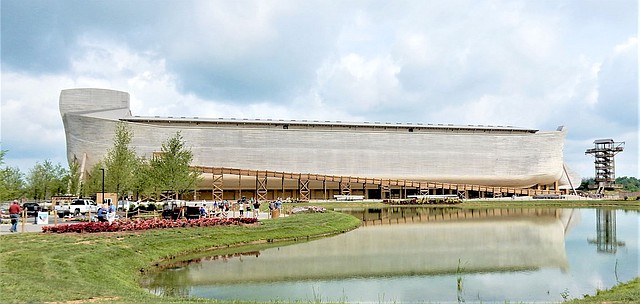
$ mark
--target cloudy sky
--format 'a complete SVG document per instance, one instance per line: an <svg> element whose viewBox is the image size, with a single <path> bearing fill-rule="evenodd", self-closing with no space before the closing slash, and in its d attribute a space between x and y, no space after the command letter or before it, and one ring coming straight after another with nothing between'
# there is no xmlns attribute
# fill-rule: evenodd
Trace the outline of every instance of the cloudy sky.
<svg viewBox="0 0 640 304"><path fill-rule="evenodd" d="M585 178L594 176L593 159L583 153L600 137L626 142L625 151L616 157L617 176L638 176L638 2L634 0L525 0L309 1L147 1L1 0L1 148L8 151L5 162L26 172L37 162L48 160L66 165L64 130L57 105L61 89L91 87L121 90L131 93L133 115L148 115L432 123L503 125L552 130L563 124L568 130L564 157L571 168Z"/></svg>

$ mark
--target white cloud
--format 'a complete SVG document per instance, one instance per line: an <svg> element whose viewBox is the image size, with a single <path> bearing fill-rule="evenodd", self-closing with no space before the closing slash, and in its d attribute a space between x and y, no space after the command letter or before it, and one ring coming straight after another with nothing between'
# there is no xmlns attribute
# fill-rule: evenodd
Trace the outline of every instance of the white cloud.
<svg viewBox="0 0 640 304"><path fill-rule="evenodd" d="M234 62L255 54L272 40L276 38L279 34L274 24L280 16L288 11L288 2L281 1L274 5L270 5L263 1L242 1L222 2L205 1L193 3L193 7L188 7L193 16L187 20L170 20L165 26L174 36L171 42L170 52L175 55L177 60L190 61L200 61L205 54L220 61L227 62Z"/></svg>
<svg viewBox="0 0 640 304"><path fill-rule="evenodd" d="M397 103L402 94L396 76L400 70L399 66L393 62L390 57L379 57L367 59L357 54L352 53L333 61L329 61L317 71L318 78L316 90L325 103L330 104L334 107L352 112L366 112L380 105L391 105Z"/></svg>
<svg viewBox="0 0 640 304"><path fill-rule="evenodd" d="M567 160L581 175L592 176L592 162L582 154L595 138L606 137L637 143L637 18L626 13L633 3L622 2L609 5L595 3L520 1L464 1L460 0L374 3L366 2L323 3L290 1L182 2L169 8L146 7L145 3L115 10L119 21L128 21L124 16L151 16L142 23L132 22L110 24L108 16L94 15L73 19L73 31L57 29L54 22L46 23L34 37L52 36L67 48L52 58L68 55L69 69L35 76L19 69L21 62L29 72L35 70L17 55L2 58L13 58L10 71L3 65L2 100L2 148L16 151L23 146L33 150L59 149L64 141L57 101L61 89L77 87L99 87L126 91L131 94L133 115L141 115L338 120L510 125L548 130L564 124L568 129ZM620 159L620 174L637 175L637 144L628 144ZM18 52L15 46L3 27L3 54ZM31 156L10 154L7 160L18 162ZM109 13L88 3L91 12ZM28 128L16 129L22 122L28 122ZM44 61L32 58L39 65Z"/></svg>
<svg viewBox="0 0 640 304"><path fill-rule="evenodd" d="M638 37L631 37L626 41L614 46L610 56L603 62L598 76L599 88L598 101L595 110L602 115L608 120L617 122L622 128L632 128L637 130L638 123Z"/></svg>
<svg viewBox="0 0 640 304"><path fill-rule="evenodd" d="M2 115L1 123L2 133L2 150L8 150L5 160L6 165L13 167L18 166L24 174L37 162L42 162L47 159L56 162L66 164L66 147L63 127L58 108L58 97L60 93L60 88L72 87L74 83L67 78L57 75L46 75L34 77L23 73L4 72L2 76L2 97L1 101Z"/></svg>

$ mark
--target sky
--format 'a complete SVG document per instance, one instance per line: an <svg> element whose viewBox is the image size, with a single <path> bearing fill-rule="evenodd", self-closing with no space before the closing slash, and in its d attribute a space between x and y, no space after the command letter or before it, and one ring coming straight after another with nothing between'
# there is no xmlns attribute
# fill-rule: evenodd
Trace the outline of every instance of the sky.
<svg viewBox="0 0 640 304"><path fill-rule="evenodd" d="M625 151L616 156L616 176L640 176L638 166L638 2L633 0L518 0L296 1L292 0L264 1L167 1L1 0L1 70L0 148L7 151L4 164L26 173L37 163L47 160L67 166L65 134L58 106L60 90L87 87L111 89L130 92L132 115L188 116L234 118L333 120L360 122L366 121L516 126L551 131L562 125L567 129L564 156L568 167L583 177L594 177L593 157L585 154L595 139L608 138L625 143Z"/></svg>

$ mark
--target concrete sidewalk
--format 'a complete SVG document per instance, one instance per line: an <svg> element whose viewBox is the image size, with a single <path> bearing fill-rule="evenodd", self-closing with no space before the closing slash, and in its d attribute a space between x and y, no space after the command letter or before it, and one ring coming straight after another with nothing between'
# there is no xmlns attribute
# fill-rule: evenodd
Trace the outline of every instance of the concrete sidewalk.
<svg viewBox="0 0 640 304"><path fill-rule="evenodd" d="M32 223L25 223L19 222L17 226L18 233L31 232L42 232L42 227L45 226L49 226L54 224L39 225ZM9 234L14 234L9 231L11 226L11 224L1 224L0 227L0 235Z"/></svg>

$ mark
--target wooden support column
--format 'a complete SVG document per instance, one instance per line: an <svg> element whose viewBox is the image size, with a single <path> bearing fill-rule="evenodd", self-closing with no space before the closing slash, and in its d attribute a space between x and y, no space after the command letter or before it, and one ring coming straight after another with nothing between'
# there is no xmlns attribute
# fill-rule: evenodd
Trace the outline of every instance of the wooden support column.
<svg viewBox="0 0 640 304"><path fill-rule="evenodd" d="M281 181L281 187L282 193L281 198L284 199L285 199L285 193L284 180L284 176L283 174Z"/></svg>
<svg viewBox="0 0 640 304"><path fill-rule="evenodd" d="M341 181L340 184L340 189L341 195L351 195L351 183L349 182L345 182Z"/></svg>
<svg viewBox="0 0 640 304"><path fill-rule="evenodd" d="M428 187L424 188L420 187L422 188L419 188L419 194L422 195L429 195L430 193L430 191Z"/></svg>
<svg viewBox="0 0 640 304"><path fill-rule="evenodd" d="M365 181L362 185L362 187L363 195L364 199L368 199L368 194L366 190L366 183Z"/></svg>
<svg viewBox="0 0 640 304"><path fill-rule="evenodd" d="M460 190L456 190L457 192L457 196L462 199L466 199L467 197L466 191Z"/></svg>
<svg viewBox="0 0 640 304"><path fill-rule="evenodd" d="M238 199L241 199L242 198L241 179L241 172L239 172L238 179L238 188L239 194Z"/></svg>
<svg viewBox="0 0 640 304"><path fill-rule="evenodd" d="M327 198L327 191L326 182L326 178L324 178L323 181L323 190L324 194L323 198L326 202Z"/></svg>
<svg viewBox="0 0 640 304"><path fill-rule="evenodd" d="M223 176L222 174L218 175L217 174L213 174L212 191L212 199L215 201L222 201L223 199Z"/></svg>
<svg viewBox="0 0 640 304"><path fill-rule="evenodd" d="M261 177L256 173L256 186L257 184L256 191L256 198L260 201L266 201L267 199L267 191L268 193L267 184L267 177L265 173L265 176Z"/></svg>
<svg viewBox="0 0 640 304"><path fill-rule="evenodd" d="M303 180L299 179L299 192L300 196L299 199L300 201L304 201L306 202L310 200L309 180Z"/></svg>
<svg viewBox="0 0 640 304"><path fill-rule="evenodd" d="M387 179L386 183L383 181L381 181L380 189L381 191L381 198L384 199L389 199L391 198L391 194L390 189L389 182Z"/></svg>

